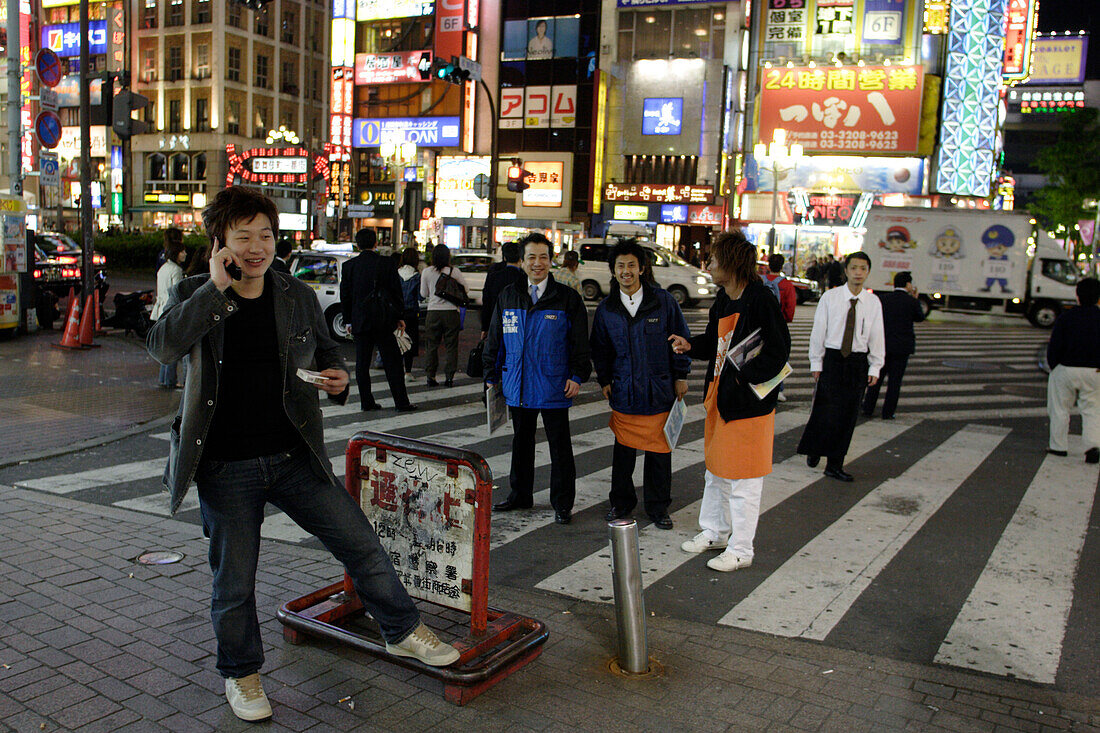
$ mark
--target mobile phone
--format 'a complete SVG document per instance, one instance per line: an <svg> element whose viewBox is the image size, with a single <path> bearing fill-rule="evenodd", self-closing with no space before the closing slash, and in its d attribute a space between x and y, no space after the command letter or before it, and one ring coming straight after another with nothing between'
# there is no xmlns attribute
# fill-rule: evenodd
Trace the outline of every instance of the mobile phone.
<svg viewBox="0 0 1100 733"><path fill-rule="evenodd" d="M227 274L234 280L238 281L242 279L243 275L241 268L235 262L228 262L225 266Z"/></svg>

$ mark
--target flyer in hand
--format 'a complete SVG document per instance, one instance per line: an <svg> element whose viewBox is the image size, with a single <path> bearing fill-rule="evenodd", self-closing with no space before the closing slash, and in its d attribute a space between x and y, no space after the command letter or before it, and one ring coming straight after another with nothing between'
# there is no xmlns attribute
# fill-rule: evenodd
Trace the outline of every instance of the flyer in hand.
<svg viewBox="0 0 1100 733"><path fill-rule="evenodd" d="M757 397L762 400L784 380L788 376L792 373L793 370L788 361L776 376L766 382L758 384L750 384L749 386Z"/></svg>
<svg viewBox="0 0 1100 733"><path fill-rule="evenodd" d="M686 415L687 409L686 404L683 398L675 400L670 410L663 428L667 443L670 450L674 449L677 443L682 430Z"/></svg>
<svg viewBox="0 0 1100 733"><path fill-rule="evenodd" d="M506 424L508 420L508 410L503 393L502 385L498 383L489 386L486 392L486 408L488 435L491 436L495 432Z"/></svg>
<svg viewBox="0 0 1100 733"><path fill-rule="evenodd" d="M727 350L726 359L735 369L739 370L762 350L763 344L763 339L760 329L758 328L736 345Z"/></svg>

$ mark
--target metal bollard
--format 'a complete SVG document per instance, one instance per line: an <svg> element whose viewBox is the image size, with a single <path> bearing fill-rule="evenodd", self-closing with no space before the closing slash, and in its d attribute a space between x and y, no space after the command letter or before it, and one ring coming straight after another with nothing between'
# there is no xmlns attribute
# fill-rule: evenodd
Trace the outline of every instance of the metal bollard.
<svg viewBox="0 0 1100 733"><path fill-rule="evenodd" d="M632 519L617 519L608 523L613 567L613 580L618 632L618 665L625 673L638 675L647 673L649 665L644 604L642 589L637 522Z"/></svg>

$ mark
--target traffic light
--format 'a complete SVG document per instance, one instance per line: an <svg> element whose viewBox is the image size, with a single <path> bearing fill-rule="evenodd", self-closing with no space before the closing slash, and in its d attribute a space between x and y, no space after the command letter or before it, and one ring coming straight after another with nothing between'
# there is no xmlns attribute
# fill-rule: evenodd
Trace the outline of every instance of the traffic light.
<svg viewBox="0 0 1100 733"><path fill-rule="evenodd" d="M522 161L518 160L514 160L512 165L508 168L508 176L507 189L512 192L519 193L530 187L525 180L529 173L522 168Z"/></svg>
<svg viewBox="0 0 1100 733"><path fill-rule="evenodd" d="M471 81L471 76L469 72L460 68L457 59L453 57L450 61L437 57L433 60L431 77L436 80L441 80L452 84L461 85L466 82Z"/></svg>
<svg viewBox="0 0 1100 733"><path fill-rule="evenodd" d="M112 111L112 127L116 135L123 140L128 139L134 135L146 133L150 127L146 122L132 118L132 111L142 109L149 105L149 99L142 95L123 88L114 96Z"/></svg>

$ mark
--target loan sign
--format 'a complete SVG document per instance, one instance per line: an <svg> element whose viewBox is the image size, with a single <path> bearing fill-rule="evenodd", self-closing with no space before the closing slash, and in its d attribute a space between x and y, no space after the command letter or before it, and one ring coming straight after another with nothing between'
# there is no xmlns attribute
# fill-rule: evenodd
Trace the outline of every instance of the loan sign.
<svg viewBox="0 0 1100 733"><path fill-rule="evenodd" d="M849 153L916 153L918 145L923 77L923 69L920 65L900 66L770 68L763 70L758 141L770 142L775 129L786 129L789 142L801 143L806 152Z"/></svg>

